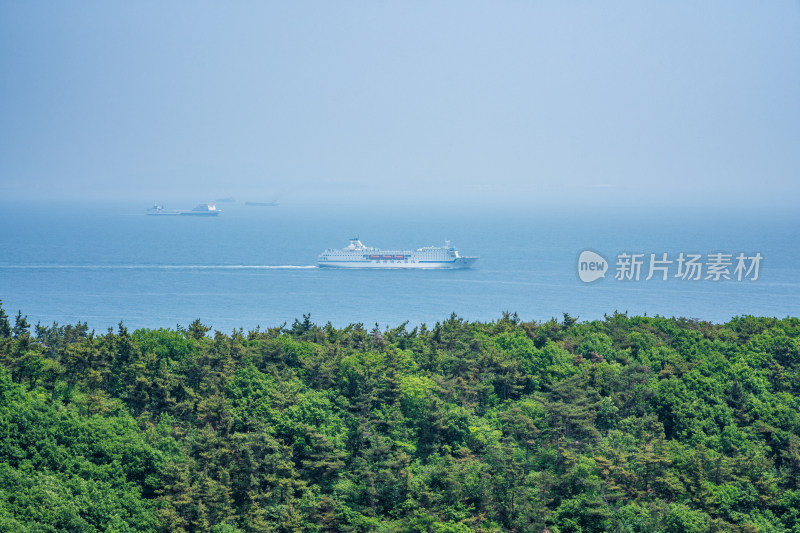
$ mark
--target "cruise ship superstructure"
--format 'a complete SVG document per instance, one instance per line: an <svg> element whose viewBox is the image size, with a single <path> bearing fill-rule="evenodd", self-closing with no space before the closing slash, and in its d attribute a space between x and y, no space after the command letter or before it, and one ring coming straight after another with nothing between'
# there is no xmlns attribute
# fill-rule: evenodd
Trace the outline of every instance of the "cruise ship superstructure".
<svg viewBox="0 0 800 533"><path fill-rule="evenodd" d="M424 247L414 250L384 250L365 246L358 238L353 238L347 247L340 249L327 249L318 257L318 266L323 267L356 268L405 268L440 269L457 269L470 267L479 257L463 256L447 241L444 247Z"/></svg>

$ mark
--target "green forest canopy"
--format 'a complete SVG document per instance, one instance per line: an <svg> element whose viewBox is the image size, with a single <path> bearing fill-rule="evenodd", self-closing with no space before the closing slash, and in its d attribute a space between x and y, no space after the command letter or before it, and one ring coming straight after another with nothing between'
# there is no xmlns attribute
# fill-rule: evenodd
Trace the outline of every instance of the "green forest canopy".
<svg viewBox="0 0 800 533"><path fill-rule="evenodd" d="M288 327L223 334L196 321L187 328L119 330L97 335L84 324L31 327L21 312L13 322L0 310L0 531L152 531L187 532L328 531L467 532L471 531L628 532L800 532L800 320L742 316L722 325L680 318L632 317L617 312L601 321L580 322L565 313L563 321L523 322L510 313L493 323L468 322L455 315L433 326L381 328L317 326L307 315Z"/></svg>

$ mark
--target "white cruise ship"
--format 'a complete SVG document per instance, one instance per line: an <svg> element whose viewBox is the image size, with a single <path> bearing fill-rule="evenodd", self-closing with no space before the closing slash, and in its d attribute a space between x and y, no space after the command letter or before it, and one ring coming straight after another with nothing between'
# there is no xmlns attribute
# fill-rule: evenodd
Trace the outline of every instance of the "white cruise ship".
<svg viewBox="0 0 800 533"><path fill-rule="evenodd" d="M222 210L217 208L213 202L209 204L201 204L191 210L175 210L167 209L162 205L157 204L147 210L146 215L165 216L218 216Z"/></svg>
<svg viewBox="0 0 800 533"><path fill-rule="evenodd" d="M425 247L414 250L383 250L364 246L358 238L353 238L347 247L340 249L328 249L319 255L318 261L319 267L360 268L405 268L440 269L457 269L470 267L479 257L461 256L455 248L451 246L449 240L443 247Z"/></svg>

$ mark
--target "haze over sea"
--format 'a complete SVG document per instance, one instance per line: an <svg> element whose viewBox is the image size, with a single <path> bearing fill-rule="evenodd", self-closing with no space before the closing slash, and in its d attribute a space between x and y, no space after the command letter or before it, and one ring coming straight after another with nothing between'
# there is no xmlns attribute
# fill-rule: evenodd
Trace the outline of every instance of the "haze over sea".
<svg viewBox="0 0 800 533"><path fill-rule="evenodd" d="M468 320L494 321L506 311L517 313L522 320L546 321L565 312L587 321L618 311L633 314L676 316L721 322L742 314L783 317L800 315L800 285L796 277L800 260L796 236L800 215L789 210L664 209L658 212L598 208L497 210L454 207L433 208L305 206L245 207L242 202L217 204L224 212L218 217L145 217L146 204L45 205L15 203L0 210L0 298L11 319L20 309L32 324L72 324L85 321L99 333L122 322L129 328L174 328L197 319L222 332L279 326L310 313L312 322L340 327L353 323L394 327L408 320L410 327L445 320L452 312ZM452 241L462 254L481 256L474 268L465 270L349 270L316 268L316 256L327 247L344 247L356 235L368 246L410 249ZM666 253L672 261L681 253L732 253L731 280L676 280L677 266L672 264L665 282L659 273L646 282L649 255ZM606 278L583 284L578 277L578 255L587 249L600 253L610 264ZM622 252L646 254L640 281L614 280L617 257ZM733 273L736 254L763 255L758 279L737 281Z"/></svg>

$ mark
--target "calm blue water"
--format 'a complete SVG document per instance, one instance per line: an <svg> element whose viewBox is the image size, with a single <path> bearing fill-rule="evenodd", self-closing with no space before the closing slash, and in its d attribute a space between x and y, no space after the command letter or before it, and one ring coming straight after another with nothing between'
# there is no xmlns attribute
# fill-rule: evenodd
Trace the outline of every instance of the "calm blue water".
<svg viewBox="0 0 800 533"><path fill-rule="evenodd" d="M273 327L310 313L314 323L330 322L339 327L358 322L392 327L408 320L412 326L440 321L454 312L469 320L496 321L504 311L517 312L523 320L547 320L567 312L582 319L598 319L617 310L634 314L681 316L721 322L740 314L775 316L800 315L799 255L797 234L800 216L781 212L670 211L633 213L616 211L484 212L479 210L347 209L254 208L236 204L219 204L224 213L216 218L144 216L147 205L69 207L6 205L0 215L0 297L7 314L13 317L19 308L31 323L61 324L85 321L99 332L122 321L130 328L186 325L198 318L218 331ZM614 280L616 256L622 252L657 253L727 253L762 254L758 281L692 281L655 278L645 282L647 263L638 282ZM474 269L453 271L333 270L315 268L317 254L327 247L342 247L356 234L368 246L414 248L450 240L466 255L481 255ZM579 281L577 257L584 248L599 252L610 262L611 273L590 285Z"/></svg>

